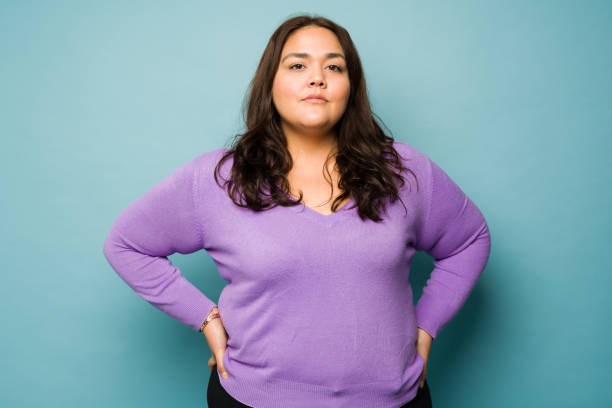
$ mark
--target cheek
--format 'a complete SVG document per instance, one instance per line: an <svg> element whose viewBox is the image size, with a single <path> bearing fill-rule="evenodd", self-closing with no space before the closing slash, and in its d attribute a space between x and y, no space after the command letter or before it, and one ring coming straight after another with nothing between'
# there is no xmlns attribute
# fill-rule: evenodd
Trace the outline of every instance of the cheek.
<svg viewBox="0 0 612 408"><path fill-rule="evenodd" d="M285 102L289 102L294 98L295 92L293 88L295 85L291 82L286 80L282 78L277 78L274 83L273 88L273 95L276 100Z"/></svg>
<svg viewBox="0 0 612 408"><path fill-rule="evenodd" d="M347 78L346 80L339 81L339 82L336 87L335 86L336 91L334 94L334 99L335 99L339 102L341 102L346 103L348 100L350 92L350 83Z"/></svg>
<svg viewBox="0 0 612 408"><path fill-rule="evenodd" d="M343 96L345 100L345 102L349 100L348 99L350 94L350 82L347 78L345 85L344 92L343 91Z"/></svg>

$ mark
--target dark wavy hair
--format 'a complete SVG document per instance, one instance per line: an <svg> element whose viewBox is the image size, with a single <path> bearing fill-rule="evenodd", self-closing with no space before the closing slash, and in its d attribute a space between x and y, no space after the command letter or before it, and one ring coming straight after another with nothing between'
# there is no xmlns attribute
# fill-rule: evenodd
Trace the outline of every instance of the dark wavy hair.
<svg viewBox="0 0 612 408"><path fill-rule="evenodd" d="M235 135L231 146L216 165L214 175L216 182L220 185L217 175L223 162L233 155L233 162L230 178L223 184L228 186L228 194L236 205L258 211L277 206L293 206L302 203L302 193L297 201L291 197L287 175L293 164L281 126L280 117L273 103L272 88L284 44L292 32L305 26L317 26L330 29L337 37L345 54L350 84L350 93L346 110L335 126L337 150L335 160L339 175L338 187L343 192L332 202L332 211L337 211L337 207L345 198L352 196L362 220L369 218L377 222L383 220L378 213L386 208L384 201L388 197L394 202L400 198L396 181L404 185L402 170L407 170L417 179L413 171L404 167L397 152L393 146L394 139L384 133L375 120L369 101L361 62L352 40L346 29L326 18L319 16L301 14L288 19L277 28L269 39L247 93L248 105L243 105L243 118L246 124L246 132Z"/></svg>

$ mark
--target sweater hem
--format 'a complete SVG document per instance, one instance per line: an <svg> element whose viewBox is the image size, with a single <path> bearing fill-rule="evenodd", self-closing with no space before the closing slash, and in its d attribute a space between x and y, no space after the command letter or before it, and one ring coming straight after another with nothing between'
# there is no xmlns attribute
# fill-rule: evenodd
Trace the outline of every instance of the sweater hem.
<svg viewBox="0 0 612 408"><path fill-rule="evenodd" d="M314 406L318 408L396 408L405 404L413 399L418 392L418 385L424 365L424 359L416 352L415 361L411 366L407 367L405 373L410 376L390 381L380 381L367 383L339 385L334 387L324 385L299 382L276 378L271 379L258 376L256 371L251 374L242 372L238 375L227 365L227 352L224 356L224 365L228 371L229 377L225 379L217 372L222 387L235 399L251 407L264 408L310 408ZM414 371L415 365L419 368Z"/></svg>

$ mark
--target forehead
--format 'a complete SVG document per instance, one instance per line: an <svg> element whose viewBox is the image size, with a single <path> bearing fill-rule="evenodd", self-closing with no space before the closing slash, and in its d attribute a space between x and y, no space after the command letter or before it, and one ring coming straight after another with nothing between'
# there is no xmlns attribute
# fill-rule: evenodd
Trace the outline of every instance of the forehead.
<svg viewBox="0 0 612 408"><path fill-rule="evenodd" d="M291 33L284 44L282 54L284 55L291 52L301 52L324 53L333 52L342 53L342 48L335 34L330 30L322 27L314 26L310 26L306 27L303 27Z"/></svg>

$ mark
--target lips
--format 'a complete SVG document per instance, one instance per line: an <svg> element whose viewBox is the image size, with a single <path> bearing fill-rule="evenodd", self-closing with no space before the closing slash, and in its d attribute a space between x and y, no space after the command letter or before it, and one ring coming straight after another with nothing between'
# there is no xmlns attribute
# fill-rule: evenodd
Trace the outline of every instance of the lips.
<svg viewBox="0 0 612 408"><path fill-rule="evenodd" d="M312 94L303 99L306 101L320 103L327 102L326 98L319 94Z"/></svg>

